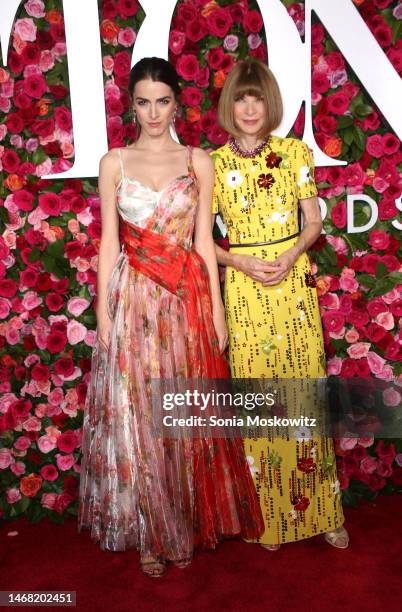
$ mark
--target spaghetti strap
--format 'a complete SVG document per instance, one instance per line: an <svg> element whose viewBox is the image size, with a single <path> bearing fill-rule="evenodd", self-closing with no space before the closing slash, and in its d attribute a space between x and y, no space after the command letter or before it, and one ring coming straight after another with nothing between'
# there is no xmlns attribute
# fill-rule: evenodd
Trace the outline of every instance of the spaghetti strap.
<svg viewBox="0 0 402 612"><path fill-rule="evenodd" d="M122 181L125 177L124 171L124 167L121 152L121 148L118 148L118 152L120 164L121 172L121 179Z"/></svg>
<svg viewBox="0 0 402 612"><path fill-rule="evenodd" d="M192 158L193 147L189 145L185 148L187 148L187 162L188 170L189 174L194 175L194 170Z"/></svg>

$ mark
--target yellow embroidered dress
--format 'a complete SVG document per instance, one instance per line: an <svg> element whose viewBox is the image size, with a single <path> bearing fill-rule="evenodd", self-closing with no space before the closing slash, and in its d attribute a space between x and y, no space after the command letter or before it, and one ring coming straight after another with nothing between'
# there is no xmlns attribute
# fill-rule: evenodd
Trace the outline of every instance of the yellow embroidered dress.
<svg viewBox="0 0 402 612"><path fill-rule="evenodd" d="M225 300L228 329L231 372L233 378L288 378L301 379L326 377L322 330L317 295L307 255L303 253L285 279L279 284L267 287L231 267L226 267L225 284ZM344 521L332 439L314 436L314 431L301 427L285 437L245 438L244 443L264 517L265 533L256 541L267 544L276 544L294 541L332 530L342 525ZM298 201L318 194L313 177L313 162L307 145L297 139L272 136L261 152L250 159L234 152L228 143L211 154L215 163L215 182L213 212L220 213L227 229L230 244L244 244L270 242L296 234L299 230ZM298 241L296 236L285 241L265 246L231 247L231 252L252 255L271 261Z"/></svg>

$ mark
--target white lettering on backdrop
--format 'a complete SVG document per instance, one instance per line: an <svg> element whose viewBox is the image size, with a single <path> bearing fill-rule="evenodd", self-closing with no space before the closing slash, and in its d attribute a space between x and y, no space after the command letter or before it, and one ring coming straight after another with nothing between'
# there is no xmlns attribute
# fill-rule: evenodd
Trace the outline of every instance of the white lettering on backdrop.
<svg viewBox="0 0 402 612"><path fill-rule="evenodd" d="M319 148L314 138L312 126L311 81L311 14L314 10L355 72L398 136L402 139L402 116L399 111L399 101L402 97L402 82L350 0L305 0L306 19L305 40L303 44L292 20L280 0L257 0L263 18L266 31L270 66L278 78L284 101L284 118L276 133L285 137L293 124L301 105L305 100L306 116L304 139L312 149L317 166L332 166L346 163L326 156ZM74 132L75 160L73 167L64 173L45 176L49 179L87 177L97 177L100 156L107 151L106 121L103 88L102 65L97 0L87 0L79 4L79 19L77 19L77 0L63 0ZM135 44L132 60L132 65L143 57L153 55L168 58L168 40L171 21L177 0L142 0L141 4L146 14ZM20 4L20 0L2 0L0 4L0 40L5 65L13 22ZM349 208L348 232L366 231L353 225L353 203L359 200L367 203L367 195L348 197ZM401 224L393 220L394 226L401 230ZM372 208L371 224L375 215Z"/></svg>

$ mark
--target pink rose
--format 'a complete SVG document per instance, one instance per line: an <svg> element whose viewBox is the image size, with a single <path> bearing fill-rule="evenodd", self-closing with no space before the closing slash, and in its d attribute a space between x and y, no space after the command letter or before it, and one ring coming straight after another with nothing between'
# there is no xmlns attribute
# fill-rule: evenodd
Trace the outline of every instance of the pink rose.
<svg viewBox="0 0 402 612"><path fill-rule="evenodd" d="M394 328L395 322L393 316L390 312L382 312L377 315L376 319L376 323L388 331Z"/></svg>
<svg viewBox="0 0 402 612"><path fill-rule="evenodd" d="M26 467L24 463L20 461L16 461L15 463L10 466L10 470L17 476L20 476L25 473L26 469Z"/></svg>
<svg viewBox="0 0 402 612"><path fill-rule="evenodd" d="M31 17L38 18L43 18L45 15L44 4L42 0L28 0L25 4L24 6L25 10Z"/></svg>
<svg viewBox="0 0 402 612"><path fill-rule="evenodd" d="M43 299L37 295L38 294L34 291L30 291L26 292L22 301L22 304L25 310L31 310L43 303Z"/></svg>
<svg viewBox="0 0 402 612"><path fill-rule="evenodd" d="M345 451L348 451L354 449L358 441L358 438L349 436L345 436L340 439L340 448Z"/></svg>
<svg viewBox="0 0 402 612"><path fill-rule="evenodd" d="M385 405L391 407L395 407L399 406L402 402L402 398L400 393L393 387L388 387L383 393L383 400Z"/></svg>
<svg viewBox="0 0 402 612"><path fill-rule="evenodd" d="M41 503L42 507L50 509L53 509L55 505L57 497L57 493L43 493L41 499Z"/></svg>
<svg viewBox="0 0 402 612"><path fill-rule="evenodd" d="M75 461L75 457L71 454L67 455L62 455L58 453L56 455L56 459L58 468L62 471L66 471L70 469L74 465Z"/></svg>
<svg viewBox="0 0 402 612"><path fill-rule="evenodd" d="M357 342L360 336L359 337L359 332L354 328L347 330L345 337L346 341L351 344Z"/></svg>
<svg viewBox="0 0 402 612"><path fill-rule="evenodd" d="M353 276L347 275L342 274L339 281L340 287L342 290L350 293L356 292L359 286L358 282Z"/></svg>
<svg viewBox="0 0 402 612"><path fill-rule="evenodd" d="M376 375L380 373L382 370L385 364L385 360L376 353L373 351L369 351L367 354L367 359L369 367L371 372Z"/></svg>
<svg viewBox="0 0 402 612"><path fill-rule="evenodd" d="M56 445L56 443L52 438L47 435L46 435L39 437L39 438L36 442L37 445L39 449L42 453L46 454L55 449Z"/></svg>
<svg viewBox="0 0 402 612"><path fill-rule="evenodd" d="M353 359L359 359L367 356L369 350L371 346L371 343L360 342L356 342L356 343L349 347L348 346L347 352L349 356Z"/></svg>
<svg viewBox="0 0 402 612"><path fill-rule="evenodd" d="M77 344L83 341L85 337L87 332L87 328L81 323L77 321L73 320L68 323L67 328L67 335L69 343L73 345Z"/></svg>
<svg viewBox="0 0 402 612"><path fill-rule="evenodd" d="M128 27L127 28L120 30L120 31L118 35L118 43L125 47L130 47L135 44L134 43L136 39L136 34L132 28Z"/></svg>
<svg viewBox="0 0 402 612"><path fill-rule="evenodd" d="M76 317L80 316L89 306L90 302L84 298L77 297L73 297L68 300L67 305L67 309L69 313Z"/></svg>
<svg viewBox="0 0 402 612"><path fill-rule="evenodd" d="M0 470L2 470L6 469L14 462L14 458L8 448L1 448L0 451Z"/></svg>
<svg viewBox="0 0 402 612"><path fill-rule="evenodd" d="M6 490L6 493L7 503L12 504L18 502L21 498L22 497L20 491L16 488L11 488Z"/></svg>
<svg viewBox="0 0 402 612"><path fill-rule="evenodd" d="M342 359L339 357L333 357L328 360L327 365L327 371L328 375L334 375L336 376L340 374L342 363Z"/></svg>
<svg viewBox="0 0 402 612"><path fill-rule="evenodd" d="M369 233L369 237L368 241L371 247L375 250L386 250L390 243L390 237L388 233L382 230L373 230Z"/></svg>
<svg viewBox="0 0 402 612"><path fill-rule="evenodd" d="M336 252L337 253L346 255L348 253L348 249L347 245L345 241L342 237L338 236L327 235L326 238L327 242L331 245Z"/></svg>
<svg viewBox="0 0 402 612"><path fill-rule="evenodd" d="M29 448L31 444L31 439L26 436L22 436L18 437L14 444L15 449L24 451L28 449Z"/></svg>
<svg viewBox="0 0 402 612"><path fill-rule="evenodd" d="M32 18L24 18L16 21L14 28L14 33L18 35L21 40L29 42L34 42L36 39L37 28Z"/></svg>
<svg viewBox="0 0 402 612"><path fill-rule="evenodd" d="M185 44L186 38L185 33L175 30L171 30L169 37L169 47L170 51L176 55L180 55L181 52Z"/></svg>
<svg viewBox="0 0 402 612"><path fill-rule="evenodd" d="M237 47L238 47L239 41L238 36L231 34L233 35L227 35L224 40L224 48L229 51L232 52L236 51Z"/></svg>
<svg viewBox="0 0 402 612"><path fill-rule="evenodd" d="M367 137L366 148L367 152L372 156L376 158L381 158L384 154L384 150L383 139L380 134L375 134Z"/></svg>
<svg viewBox="0 0 402 612"><path fill-rule="evenodd" d="M359 438L358 443L361 446L365 448L367 448L373 445L374 441L374 435L375 434L371 433L361 438Z"/></svg>
<svg viewBox="0 0 402 612"><path fill-rule="evenodd" d="M362 472L366 474L370 474L374 473L377 467L377 461L374 457L368 456L367 455L360 463L360 468Z"/></svg>

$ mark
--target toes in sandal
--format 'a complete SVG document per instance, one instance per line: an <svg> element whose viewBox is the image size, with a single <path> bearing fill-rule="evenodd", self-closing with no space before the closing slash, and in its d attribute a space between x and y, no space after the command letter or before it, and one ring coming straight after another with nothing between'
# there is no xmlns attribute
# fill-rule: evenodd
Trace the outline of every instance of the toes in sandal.
<svg viewBox="0 0 402 612"><path fill-rule="evenodd" d="M164 562L159 560L150 558L149 560L141 560L140 565L142 570L147 576L152 577L160 577L164 574L166 567Z"/></svg>
<svg viewBox="0 0 402 612"><path fill-rule="evenodd" d="M262 547L267 550L272 551L278 551L281 545L279 544L261 544Z"/></svg>
<svg viewBox="0 0 402 612"><path fill-rule="evenodd" d="M348 533L344 527L340 527L324 534L324 538L327 543L336 548L341 549L346 549L349 544L349 537Z"/></svg>

